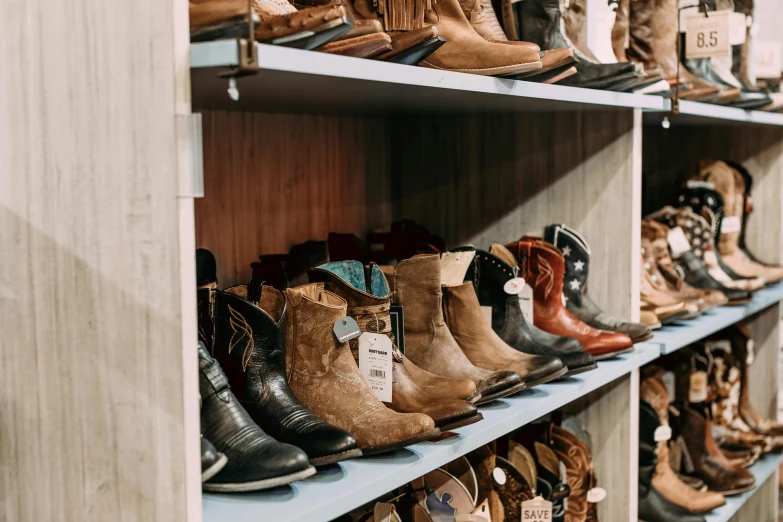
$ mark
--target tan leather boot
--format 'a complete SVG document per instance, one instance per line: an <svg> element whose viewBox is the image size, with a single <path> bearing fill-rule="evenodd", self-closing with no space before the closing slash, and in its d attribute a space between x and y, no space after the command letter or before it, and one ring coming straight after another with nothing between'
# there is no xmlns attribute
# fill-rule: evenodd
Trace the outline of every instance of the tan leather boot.
<svg viewBox="0 0 783 522"><path fill-rule="evenodd" d="M347 304L342 298L324 289L322 284L310 284L286 290L286 296L290 304L290 310L286 320L286 363L289 385L298 399L311 410L331 424L346 430L354 435L365 455L390 451L439 436L440 431L429 416L418 413L398 413L386 407L368 387L358 368L348 344L338 342L333 332L334 322L346 316Z"/></svg>
<svg viewBox="0 0 783 522"><path fill-rule="evenodd" d="M444 431L475 423L483 418L475 406L462 399L446 399L430 394L418 384L407 370L401 353L394 344L391 334L390 302L389 289L385 277L377 265L373 263L365 267L358 261L339 261L325 264L309 270L308 275L312 283L323 283L326 289L345 299L348 304L347 315L356 321L362 332L382 333L391 338L393 349L393 358L392 401L385 404L395 411L402 413L423 413L430 416L435 422L436 427ZM356 362L359 362L359 339L353 339L349 343Z"/></svg>
<svg viewBox="0 0 783 522"><path fill-rule="evenodd" d="M422 369L437 375L454 378L467 378L473 380L483 397L476 404L481 404L522 391L526 387L520 375L512 371L491 371L475 367L462 351L454 339L443 318L440 264L439 254L417 256L401 261L397 266L384 268L392 288L392 303L403 307L405 315L405 349L407 357Z"/></svg>
<svg viewBox="0 0 783 522"><path fill-rule="evenodd" d="M443 311L446 323L460 348L474 365L489 370L512 370L519 373L528 388L565 376L569 370L558 357L543 355L532 355L520 352L507 345L494 331L484 317L472 282L468 281L456 286L443 286Z"/></svg>
<svg viewBox="0 0 783 522"><path fill-rule="evenodd" d="M658 457L655 471L652 481L653 487L669 501L696 513L705 513L725 504L725 498L721 493L707 491L703 492L695 490L680 480L671 467L669 454L668 441L660 441L658 445L657 453ZM660 423L665 426L669 425L668 409L669 405L669 395L665 384L661 381L659 377L655 376L646 378L640 385L640 397L655 409Z"/></svg>
<svg viewBox="0 0 783 522"><path fill-rule="evenodd" d="M674 299L683 302L688 313L680 319L688 320L701 314L702 297L698 294L689 299L687 299L672 287L668 285L666 280L660 271L652 251L652 246L646 238L642 240L642 255L643 263L642 268L649 276L649 281L655 290L668 295Z"/></svg>
<svg viewBox="0 0 783 522"><path fill-rule="evenodd" d="M353 27L353 23L349 20L345 8L339 5L315 7L298 11L292 4L285 0L253 0L253 10L260 20L255 32L256 41L309 49L315 49L345 34Z"/></svg>
<svg viewBox="0 0 783 522"><path fill-rule="evenodd" d="M644 312L651 312L655 314L660 322L664 324L680 319L689 313L686 309L685 304L681 301L657 289L654 284L648 271L643 268L645 264L644 256L641 256L640 285L640 310Z"/></svg>
<svg viewBox="0 0 783 522"><path fill-rule="evenodd" d="M744 277L762 277L769 283L775 283L783 280L783 267L771 267L759 264L749 259L739 247L739 239L741 234L745 203L745 183L741 174L722 161L703 162L698 178L704 181L712 182L724 201L724 211L721 228L719 232L718 247L721 256L725 264L738 274Z"/></svg>
<svg viewBox="0 0 783 522"><path fill-rule="evenodd" d="M629 61L627 57L626 51L629 40L629 26L630 0L619 0L617 7L615 21L612 30L612 46L616 59L620 62L624 62Z"/></svg>
<svg viewBox="0 0 783 522"><path fill-rule="evenodd" d="M248 32L248 6L246 0L189 0L189 17L191 36L192 41L205 41L220 38L247 36Z"/></svg>

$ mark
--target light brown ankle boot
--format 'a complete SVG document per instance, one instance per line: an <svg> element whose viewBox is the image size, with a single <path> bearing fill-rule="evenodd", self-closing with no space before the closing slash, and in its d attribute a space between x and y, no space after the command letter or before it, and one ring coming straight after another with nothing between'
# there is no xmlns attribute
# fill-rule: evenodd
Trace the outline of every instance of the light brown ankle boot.
<svg viewBox="0 0 783 522"><path fill-rule="evenodd" d="M455 378L467 378L473 380L482 396L477 405L519 392L526 387L520 375L512 371L491 371L475 367L458 346L444 320L442 306L440 259L437 254L416 256L402 261L394 268L384 268L392 288L392 303L403 307L405 315L405 354L419 367L434 374Z"/></svg>
<svg viewBox="0 0 783 522"><path fill-rule="evenodd" d="M286 322L286 364L289 384L297 398L314 412L331 424L353 433L364 455L385 452L437 437L440 431L429 416L418 413L398 413L386 407L369 388L361 374L347 343L339 343L333 331L335 322L346 316L347 303L342 298L324 289L322 284L309 284L285 291L290 307Z"/></svg>

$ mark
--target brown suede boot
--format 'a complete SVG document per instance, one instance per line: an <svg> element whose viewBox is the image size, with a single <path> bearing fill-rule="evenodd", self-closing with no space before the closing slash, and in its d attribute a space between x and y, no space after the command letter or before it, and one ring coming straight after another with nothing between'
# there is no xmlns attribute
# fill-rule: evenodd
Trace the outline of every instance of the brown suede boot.
<svg viewBox="0 0 783 522"><path fill-rule="evenodd" d="M467 281L457 286L443 286L443 311L447 325L458 345L472 363L481 368L489 370L512 370L520 374L527 388L565 376L569 370L558 357L544 355L532 355L518 351L509 346L498 336L484 317L472 282Z"/></svg>
<svg viewBox="0 0 783 522"><path fill-rule="evenodd" d="M681 318L685 320L693 318L701 314L702 306L704 302L700 294L695 294L687 298L671 286L667 284L667 281L662 274L659 269L652 250L652 245L645 237L642 241L642 256L643 262L642 269L649 274L649 281L655 290L664 294L671 296L672 298L685 304L685 310L689 313Z"/></svg>
<svg viewBox="0 0 783 522"><path fill-rule="evenodd" d="M347 315L356 321L361 331L386 334L391 340L393 355L392 401L385 405L400 413L423 413L429 415L435 422L436 427L444 431L475 423L484 418L474 405L468 403L462 398L442 398L431 394L417 383L404 364L403 355L394 344L391 334L390 301L388 284L383 274L377 265L373 263L365 267L358 261L339 261L322 265L309 271L308 275L312 283L323 283L326 289L345 299L348 304ZM359 339L353 339L349 343L356 362L359 363ZM443 386L449 385L444 378Z"/></svg>
<svg viewBox="0 0 783 522"><path fill-rule="evenodd" d="M741 234L745 203L745 183L741 174L722 161L703 162L698 176L699 180L712 182L724 201L724 212L718 242L719 251L725 264L735 272L744 277L762 277L769 283L775 283L783 280L783 267L771 267L762 265L749 259L739 247L739 239Z"/></svg>
<svg viewBox="0 0 783 522"><path fill-rule="evenodd" d="M285 291L291 309L286 319L286 363L289 385L298 399L318 415L331 424L346 430L354 435L365 455L386 452L436 437L441 433L429 416L418 413L398 413L386 407L372 392L361 374L348 344L338 342L333 331L335 322L346 316L347 303L340 297L323 289L323 284L309 284Z"/></svg>
<svg viewBox="0 0 783 522"><path fill-rule="evenodd" d="M708 491L703 492L695 490L680 480L671 467L669 454L668 441L659 441L657 450L658 458L652 481L653 487L668 500L695 513L705 513L725 504L725 499L722 494ZM669 395L665 384L656 376L645 379L640 385L640 397L654 408L662 426L668 426Z"/></svg>
<svg viewBox="0 0 783 522"><path fill-rule="evenodd" d="M516 393L524 389L525 385L520 375L512 371L491 371L475 367L458 346L443 318L440 261L438 254L416 256L402 261L395 267L384 267L392 289L392 303L403 307L405 315L405 348L407 357L422 369L435 374L453 378L467 378L473 380L482 396L477 405Z"/></svg>

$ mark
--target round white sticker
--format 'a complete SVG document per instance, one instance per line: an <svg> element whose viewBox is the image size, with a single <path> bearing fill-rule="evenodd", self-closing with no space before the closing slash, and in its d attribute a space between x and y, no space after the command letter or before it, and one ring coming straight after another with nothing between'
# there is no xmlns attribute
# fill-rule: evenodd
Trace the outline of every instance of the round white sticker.
<svg viewBox="0 0 783 522"><path fill-rule="evenodd" d="M493 471L493 477L496 482L501 485L505 484L507 479L506 476L505 472L500 468L496 467Z"/></svg>
<svg viewBox="0 0 783 522"><path fill-rule="evenodd" d="M508 294L513 295L517 295L522 292L525 287L525 281L523 278L515 277L506 282L504 286L504 291Z"/></svg>
<svg viewBox="0 0 783 522"><path fill-rule="evenodd" d="M601 501L606 497L607 493L605 489L599 487L595 487L588 491L587 496L587 501L590 503L597 503Z"/></svg>

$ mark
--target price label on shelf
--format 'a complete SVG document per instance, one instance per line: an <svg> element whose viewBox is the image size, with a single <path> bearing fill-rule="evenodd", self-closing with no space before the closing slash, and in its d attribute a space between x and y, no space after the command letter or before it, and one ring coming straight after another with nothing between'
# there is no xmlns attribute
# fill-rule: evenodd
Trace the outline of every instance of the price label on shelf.
<svg viewBox="0 0 783 522"><path fill-rule="evenodd" d="M764 79L781 79L781 69L783 69L782 56L783 46L780 41L754 41L753 48L755 55L755 61L756 77Z"/></svg>
<svg viewBox="0 0 783 522"><path fill-rule="evenodd" d="M686 58L690 59L718 57L730 57L730 10L723 11L712 11L707 14L699 12L691 13L685 16L686 28Z"/></svg>

